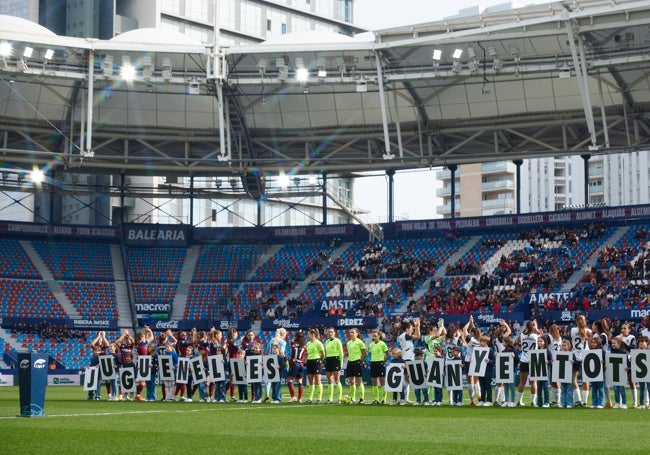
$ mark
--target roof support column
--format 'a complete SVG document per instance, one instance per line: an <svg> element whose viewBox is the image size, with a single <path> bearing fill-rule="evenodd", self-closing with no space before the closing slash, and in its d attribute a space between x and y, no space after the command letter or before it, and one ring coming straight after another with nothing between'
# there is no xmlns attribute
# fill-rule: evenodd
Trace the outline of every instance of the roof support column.
<svg viewBox="0 0 650 455"><path fill-rule="evenodd" d="M394 181L395 169L390 169L386 171L388 178L388 223L394 223Z"/></svg>
<svg viewBox="0 0 650 455"><path fill-rule="evenodd" d="M327 172L323 170L322 175L322 220L321 225L327 225L327 211L328 213L327 204Z"/></svg>
<svg viewBox="0 0 650 455"><path fill-rule="evenodd" d="M521 167L524 161L520 159L516 159L512 161L516 166L516 213L519 214L521 213Z"/></svg>
<svg viewBox="0 0 650 455"><path fill-rule="evenodd" d="M382 122L384 135L385 151L384 157L387 158L391 156L390 152L391 150L389 137L388 124L386 105L385 98L385 93L383 77L383 72L380 59L378 53L375 54L379 90L380 110L381 108Z"/></svg>
<svg viewBox="0 0 650 455"><path fill-rule="evenodd" d="M189 186L189 226L194 226L194 174L190 175Z"/></svg>
<svg viewBox="0 0 650 455"><path fill-rule="evenodd" d="M397 96L397 90L393 89L393 95L395 110L396 119L395 123L398 143L398 147L399 155L400 159L403 158L403 149L400 120Z"/></svg>
<svg viewBox="0 0 650 455"><path fill-rule="evenodd" d="M225 136L224 108L224 99L223 92L221 84L217 81L216 85L216 89L218 102L218 113L219 127L220 155L218 155L219 161L225 161L230 159L230 155L227 150Z"/></svg>
<svg viewBox="0 0 650 455"><path fill-rule="evenodd" d="M81 146L81 152L82 156L92 156L92 134L93 114L94 78L94 51L90 50L88 57L88 92L87 113L87 117L85 147Z"/></svg>
<svg viewBox="0 0 650 455"><path fill-rule="evenodd" d="M123 170L120 174L120 211L119 209L120 215L120 221L119 223L120 227L124 227L125 217L125 190L126 176Z"/></svg>
<svg viewBox="0 0 650 455"><path fill-rule="evenodd" d="M631 145L630 130L629 125L627 108L627 104L625 98L624 91L621 87L621 102L623 109L623 115L625 126L626 137L627 141L627 145L629 146Z"/></svg>
<svg viewBox="0 0 650 455"><path fill-rule="evenodd" d="M589 208L589 160L592 156L588 154L584 154L580 156L584 162L584 204L585 208Z"/></svg>
<svg viewBox="0 0 650 455"><path fill-rule="evenodd" d="M456 186L455 184L456 172L458 168L458 165L453 164L447 166L450 171L451 175L451 199L450 203L451 213L451 218L455 220L455 204Z"/></svg>
<svg viewBox="0 0 650 455"><path fill-rule="evenodd" d="M570 47L581 97L584 112L590 136L591 142L590 148L596 148L597 144L595 128L591 101L589 95L589 90L587 80L588 75L582 40L580 35L574 35L573 29L570 21L568 18L565 22ZM580 55L579 57L575 42L578 41Z"/></svg>
<svg viewBox="0 0 650 455"><path fill-rule="evenodd" d="M598 82L598 86L600 102L600 107L602 123L604 136L604 146L609 149L609 136L608 127L605 108L602 85L602 81L599 77Z"/></svg>

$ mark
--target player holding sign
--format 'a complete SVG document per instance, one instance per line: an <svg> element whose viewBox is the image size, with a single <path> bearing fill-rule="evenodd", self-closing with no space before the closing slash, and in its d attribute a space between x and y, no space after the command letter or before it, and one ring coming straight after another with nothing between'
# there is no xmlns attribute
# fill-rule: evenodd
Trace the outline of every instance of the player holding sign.
<svg viewBox="0 0 650 455"><path fill-rule="evenodd" d="M305 362L307 358L307 351L303 332L299 331L295 335L290 345L289 369L287 375L287 383L291 398L289 399L293 403L302 400L303 390L303 378L305 374ZM296 397L294 385L294 380L296 380L298 384L298 396Z"/></svg>
<svg viewBox="0 0 650 455"><path fill-rule="evenodd" d="M415 359L414 348L414 342L420 340L421 336L420 327L420 321L417 317L412 324L409 320L402 323L402 333L397 338L397 343L401 349L402 357L405 361L411 361ZM409 402L409 386L407 381L405 393L406 401Z"/></svg>
<svg viewBox="0 0 650 455"><path fill-rule="evenodd" d="M88 391L87 400L101 400L101 393L100 370L99 366L100 360L101 348L98 346L93 346L93 354L88 367L86 370L84 378L84 391Z"/></svg>
<svg viewBox="0 0 650 455"><path fill-rule="evenodd" d="M398 348L394 348L391 353L392 355L390 362L386 369L386 375L385 388L387 392L393 392L393 399L390 405L397 405L395 404L405 405L406 403L405 395L406 385L408 382L408 376L405 361L402 356L402 351Z"/></svg>
<svg viewBox="0 0 650 455"><path fill-rule="evenodd" d="M479 406L492 406L492 381L494 377L495 355L493 348L489 347L490 341L490 337L484 335L479 338L479 347L476 353L487 350L487 354L481 357L481 360L485 366L483 374L479 374L479 384L481 392L481 396L478 403Z"/></svg>
<svg viewBox="0 0 650 455"><path fill-rule="evenodd" d="M282 383L281 385L282 370L285 364L286 360L285 354L281 347L281 345L273 342L271 355L265 357L265 367L264 371L265 375L265 382L271 385L271 397L273 405L281 403L282 397Z"/></svg>
<svg viewBox="0 0 650 455"><path fill-rule="evenodd" d="M582 362L584 353L588 350L588 341L592 335L592 331L587 328L587 322L584 315L578 315L576 318L576 327L573 327L570 332L573 351L575 360L573 374L574 401L576 407L584 406L588 399L589 389L589 383L584 380L582 384L583 390L583 397L580 392L578 384L578 377L579 373L582 369Z"/></svg>
<svg viewBox="0 0 650 455"><path fill-rule="evenodd" d="M529 352L537 348L538 328L535 320L528 320L524 330L519 337L519 342L521 347L520 366L520 376L517 397L519 407L520 406L524 406L523 399L523 395L530 369L529 361L530 362ZM537 399L537 391L535 381L531 381L530 385L531 393L531 405L535 407Z"/></svg>
<svg viewBox="0 0 650 455"><path fill-rule="evenodd" d="M482 335L480 328L476 327L474 323L473 316L470 316L469 320L463 327L463 339L465 340L467 348L465 355L465 363L471 365L473 358L473 353L474 349L479 347L479 339ZM471 407L476 405L476 400L481 401L481 389L479 381L479 376L470 371L467 374L467 384Z"/></svg>
<svg viewBox="0 0 650 455"><path fill-rule="evenodd" d="M629 324L626 323L621 325L620 333L617 338L621 340L622 343L621 346L627 353L629 357L631 350L636 348L636 337L631 332L631 328ZM638 398L638 394L636 384L632 378L630 369L628 371L628 380L629 384L632 394L633 403L633 407L637 408Z"/></svg>
<svg viewBox="0 0 650 455"><path fill-rule="evenodd" d="M516 355L514 343L510 336L504 336L501 341L502 345L502 351L496 354L495 359L496 366L495 371L496 382L502 384L504 388L503 394L503 400L501 407L515 407L515 365L518 360Z"/></svg>
<svg viewBox="0 0 650 455"><path fill-rule="evenodd" d="M175 372L179 362L179 358L174 348L174 343L171 341L167 341L164 352L158 357L160 378L164 388L164 401L169 402L174 402Z"/></svg>

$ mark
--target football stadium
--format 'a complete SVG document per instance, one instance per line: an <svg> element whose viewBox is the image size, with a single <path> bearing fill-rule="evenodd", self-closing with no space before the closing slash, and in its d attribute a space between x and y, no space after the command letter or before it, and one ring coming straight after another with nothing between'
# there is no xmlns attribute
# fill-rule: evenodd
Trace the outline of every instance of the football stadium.
<svg viewBox="0 0 650 455"><path fill-rule="evenodd" d="M353 38L366 31L328 7L276 2L255 19L271 31L282 14L326 24L319 28L250 41L233 27L199 38L162 28L135 26L136 2L114 2L114 38L74 38L18 17L0 15L0 86L2 177L0 184L1 299L0 444L3 453L118 453L129 450L199 450L238 453L397 451L406 453L507 451L517 453L645 452L650 404L650 115L650 0L581 0L489 9L430 23L373 31L371 40ZM413 193L412 198L437 207L438 218L415 220L397 218L395 174L421 168L436 169L443 185L435 194ZM362 185L368 173L386 176L387 222L370 221L351 203L355 185ZM158 2L167 25L178 15L164 9L183 2Z"/></svg>

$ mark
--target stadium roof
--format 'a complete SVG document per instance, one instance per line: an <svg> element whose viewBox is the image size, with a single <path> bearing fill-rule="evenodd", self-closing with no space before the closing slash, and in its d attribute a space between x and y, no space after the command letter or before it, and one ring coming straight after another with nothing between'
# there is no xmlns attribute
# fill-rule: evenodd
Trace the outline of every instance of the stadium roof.
<svg viewBox="0 0 650 455"><path fill-rule="evenodd" d="M297 35L249 46L220 47L173 36L165 30L136 30L107 41L56 36L39 26L10 16L0 16L0 43L13 46L13 55L0 57L1 152L6 167L48 166L61 172L230 176L255 169L261 173L322 173L348 176L360 171L397 169L577 154L619 153L648 148L650 140L650 1L618 0L572 0L384 30L375 31L375 39L366 41L315 34L316 40ZM118 72L125 58L136 67L136 79L126 82ZM308 80L297 83L295 76L301 66L309 71ZM34 49L30 58L23 55L25 46ZM55 51L51 59L46 58L47 48Z"/></svg>

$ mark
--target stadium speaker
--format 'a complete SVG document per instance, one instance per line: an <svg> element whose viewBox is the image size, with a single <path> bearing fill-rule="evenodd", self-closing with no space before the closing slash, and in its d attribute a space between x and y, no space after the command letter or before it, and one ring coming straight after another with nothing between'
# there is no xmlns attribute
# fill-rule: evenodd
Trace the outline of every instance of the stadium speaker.
<svg viewBox="0 0 650 455"><path fill-rule="evenodd" d="M246 193L252 198L257 200L265 196L266 192L264 179L259 172L253 171L249 171L241 176L243 186Z"/></svg>

